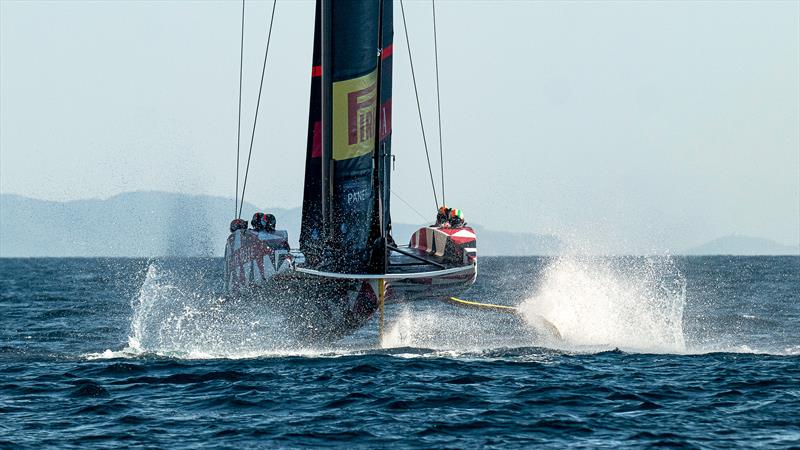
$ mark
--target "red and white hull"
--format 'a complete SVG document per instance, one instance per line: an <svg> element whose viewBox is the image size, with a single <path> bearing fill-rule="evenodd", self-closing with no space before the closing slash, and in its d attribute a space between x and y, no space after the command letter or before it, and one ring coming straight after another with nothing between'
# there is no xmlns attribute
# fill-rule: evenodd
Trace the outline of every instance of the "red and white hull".
<svg viewBox="0 0 800 450"><path fill-rule="evenodd" d="M297 320L312 340L334 340L352 333L372 318L379 309L381 298L386 304L431 299L444 299L461 294L473 284L477 275L477 258L474 233L470 228L444 229L427 227L419 230L412 237L409 246L400 248L390 254L389 269L386 274L345 274L325 272L306 267L303 253L274 249L250 230L237 230L229 236L226 247L225 264L226 288L232 295L246 295L284 312L286 316ZM430 261L430 264L415 262L419 260Z"/></svg>

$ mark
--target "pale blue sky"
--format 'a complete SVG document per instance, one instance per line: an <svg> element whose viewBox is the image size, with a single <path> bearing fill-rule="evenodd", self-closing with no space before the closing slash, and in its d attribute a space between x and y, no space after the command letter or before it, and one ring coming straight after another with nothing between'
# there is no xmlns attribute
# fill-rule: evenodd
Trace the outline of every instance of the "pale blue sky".
<svg viewBox="0 0 800 450"><path fill-rule="evenodd" d="M467 219L495 229L552 233L599 251L675 251L729 233L763 236L789 245L800 242L800 2L503 2L441 0L437 2L447 202L465 210ZM0 191L48 199L103 197L130 190L161 190L234 196L240 3L223 1L123 2L19 2L2 0L0 11ZM279 0L247 199L259 205L298 206L301 202L314 2ZM394 149L398 156L393 189L426 215L433 210L399 11L396 3ZM406 5L430 148L436 150L436 114L430 2L409 0ZM249 136L271 1L248 2L243 136ZM393 201L393 216L397 222L419 222L418 215L399 201Z"/></svg>

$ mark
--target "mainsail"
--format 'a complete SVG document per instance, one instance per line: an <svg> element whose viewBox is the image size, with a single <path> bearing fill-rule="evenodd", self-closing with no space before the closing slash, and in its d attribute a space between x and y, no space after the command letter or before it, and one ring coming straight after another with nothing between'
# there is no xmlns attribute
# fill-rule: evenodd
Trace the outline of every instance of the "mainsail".
<svg viewBox="0 0 800 450"><path fill-rule="evenodd" d="M385 239L389 225L389 189L391 110L391 48L392 37L391 1L375 0L335 2L326 0L318 0L317 4L308 134L303 215L300 244L309 264L344 273L374 273L385 270L386 248Z"/></svg>

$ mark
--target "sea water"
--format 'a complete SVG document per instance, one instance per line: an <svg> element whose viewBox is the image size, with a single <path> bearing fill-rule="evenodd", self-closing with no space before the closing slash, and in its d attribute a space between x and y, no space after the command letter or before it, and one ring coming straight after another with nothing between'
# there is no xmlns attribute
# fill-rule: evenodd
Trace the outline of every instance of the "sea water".
<svg viewBox="0 0 800 450"><path fill-rule="evenodd" d="M299 447L502 448L547 446L624 447L665 446L714 447L747 446L784 448L800 445L800 257L571 257L481 258L478 281L464 299L519 307L520 315L464 309L434 301L388 306L385 336L380 340L375 320L343 341L319 347L293 341L285 320L256 299L231 299L222 292L222 262L218 259L0 259L0 447L256 447Z"/></svg>

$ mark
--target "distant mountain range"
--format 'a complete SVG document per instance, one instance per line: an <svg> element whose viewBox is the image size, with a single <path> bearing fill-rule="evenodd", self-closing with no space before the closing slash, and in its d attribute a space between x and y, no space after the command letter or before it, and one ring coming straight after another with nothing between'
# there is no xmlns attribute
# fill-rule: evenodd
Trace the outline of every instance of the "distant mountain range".
<svg viewBox="0 0 800 450"><path fill-rule="evenodd" d="M233 203L229 198L161 192L133 192L116 195L107 199L95 199L60 202L39 200L11 194L0 194L0 257L90 257L219 256L223 253L230 220L233 214ZM476 223L472 225L477 230L479 254L516 256L537 255L558 255L565 246L557 237L543 234L506 232L486 229ZM688 255L800 255L800 247L784 245L767 239L736 235L719 238L680 253ZM245 203L242 216L249 219L256 210L267 210L276 216L279 228L288 230L292 247L297 248L301 217L301 208L259 208L250 203ZM393 228L395 239L403 244L421 224L406 224L394 223Z"/></svg>
<svg viewBox="0 0 800 450"><path fill-rule="evenodd" d="M133 192L116 195L107 199L95 199L60 202L39 200L11 194L0 194L0 257L95 257L222 256L234 205L229 198L161 192ZM472 224L478 233L478 247L481 255L556 255L562 247L561 241L553 236L528 233L510 233L485 229L478 225ZM276 216L279 228L289 230L291 245L297 248L301 217L301 208L259 208L246 202L243 209L243 218L250 218L254 212L267 210ZM394 235L398 242L405 242L420 224L393 224Z"/></svg>
<svg viewBox="0 0 800 450"><path fill-rule="evenodd" d="M729 235L711 241L696 247L687 250L684 254L691 255L800 255L800 246L792 246L781 244L771 240L762 238L748 236L734 235Z"/></svg>

